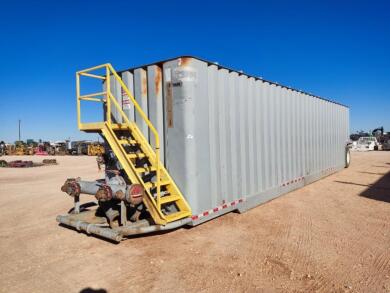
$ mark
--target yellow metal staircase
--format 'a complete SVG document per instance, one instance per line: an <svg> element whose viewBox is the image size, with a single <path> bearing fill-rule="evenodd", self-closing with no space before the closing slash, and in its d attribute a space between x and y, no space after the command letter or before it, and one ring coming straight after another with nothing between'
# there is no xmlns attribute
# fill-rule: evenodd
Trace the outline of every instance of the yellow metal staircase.
<svg viewBox="0 0 390 293"><path fill-rule="evenodd" d="M160 145L158 133L138 104L120 77L109 63L98 66L77 72L76 79L78 126L80 130L88 132L96 132L100 133L104 136L132 184L141 184L145 190L145 195L143 201L155 223L162 225L191 216L191 209L187 202L163 165L160 160ZM142 118L148 126L151 134L155 136L155 149L153 149L134 121L130 121L111 92L111 87L110 83L113 79L117 81L123 90L127 95ZM96 123L81 123L81 100L100 102L105 103L105 121ZM106 90L102 92L84 95L80 95L80 81L82 76L92 78L99 79L105 81L105 86ZM113 107L118 112L123 122L119 123L112 117L112 111ZM95 74L90 72L102 71L104 70L103 74Z"/></svg>

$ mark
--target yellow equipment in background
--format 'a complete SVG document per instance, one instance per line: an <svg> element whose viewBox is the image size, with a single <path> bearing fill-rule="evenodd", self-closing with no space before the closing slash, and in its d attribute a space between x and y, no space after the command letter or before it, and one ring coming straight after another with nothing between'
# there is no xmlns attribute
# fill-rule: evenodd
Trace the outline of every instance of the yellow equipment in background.
<svg viewBox="0 0 390 293"><path fill-rule="evenodd" d="M32 146L28 146L26 149L26 154L29 155L34 155L34 147Z"/></svg>
<svg viewBox="0 0 390 293"><path fill-rule="evenodd" d="M89 144L88 147L88 155L91 156L99 156L105 153L105 150L103 145L99 144Z"/></svg>
<svg viewBox="0 0 390 293"><path fill-rule="evenodd" d="M7 146L6 144L5 155L14 155L15 153L15 145L9 144Z"/></svg>
<svg viewBox="0 0 390 293"><path fill-rule="evenodd" d="M19 146L17 147L16 147L14 155L24 155L26 154L25 149L23 146Z"/></svg>
<svg viewBox="0 0 390 293"><path fill-rule="evenodd" d="M14 155L27 155L28 153L27 149L27 145L20 141L17 141L15 144L15 150Z"/></svg>

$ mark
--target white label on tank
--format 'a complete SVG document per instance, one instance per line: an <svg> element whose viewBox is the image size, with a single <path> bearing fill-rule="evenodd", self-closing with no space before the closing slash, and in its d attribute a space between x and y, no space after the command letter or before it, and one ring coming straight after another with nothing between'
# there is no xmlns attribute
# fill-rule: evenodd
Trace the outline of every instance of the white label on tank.
<svg viewBox="0 0 390 293"><path fill-rule="evenodd" d="M178 68L174 70L174 78L175 80L186 81L196 81L197 77L197 75L195 71L194 70L187 67L187 68L184 69Z"/></svg>
<svg viewBox="0 0 390 293"><path fill-rule="evenodd" d="M131 103L130 99L125 91L122 88L122 109L130 109Z"/></svg>
<svg viewBox="0 0 390 293"><path fill-rule="evenodd" d="M127 97L123 97L122 102L122 108L125 109L130 109L131 107L131 102L129 98Z"/></svg>

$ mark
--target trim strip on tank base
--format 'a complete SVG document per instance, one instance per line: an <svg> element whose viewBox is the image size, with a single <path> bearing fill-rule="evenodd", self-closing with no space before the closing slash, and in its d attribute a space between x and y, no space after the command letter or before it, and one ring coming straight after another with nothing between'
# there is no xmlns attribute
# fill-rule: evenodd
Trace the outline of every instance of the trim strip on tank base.
<svg viewBox="0 0 390 293"><path fill-rule="evenodd" d="M301 177L296 178L286 182L285 182L280 186L284 187L289 185L295 183L302 181L305 179L305 176L301 176ZM333 167L325 169L321 171L319 172L321 173L331 173L335 171L336 171L337 168L336 167Z"/></svg>
<svg viewBox="0 0 390 293"><path fill-rule="evenodd" d="M300 177L299 177L290 181L286 182L281 185L281 186L285 187L283 186L287 186L289 185L297 182L302 181L304 180L304 176Z"/></svg>
<svg viewBox="0 0 390 293"><path fill-rule="evenodd" d="M197 215L193 215L191 218L193 219L191 220L198 220L202 218L203 217L209 216L209 215L217 212L221 210L229 207L234 206L245 201L245 199L239 199L232 202L223 204L224 205L219 206L209 210Z"/></svg>
<svg viewBox="0 0 390 293"><path fill-rule="evenodd" d="M206 211L197 215L193 215L191 219L197 222L192 222L192 226L195 226L204 222L212 219L219 216L227 213L236 209L241 213L247 210L258 206L263 203L285 194L290 191L296 190L300 186L302 187L334 173L339 170L343 169L343 166L338 166L325 169L317 173L299 177L284 183L277 187L273 189L265 191L257 195L247 198L242 198L229 203L225 203L219 206L212 209ZM250 204L253 200L257 200L258 199L262 199L258 202ZM245 202L250 205L246 207L242 207L242 205ZM299 183L303 185L301 185L294 183Z"/></svg>

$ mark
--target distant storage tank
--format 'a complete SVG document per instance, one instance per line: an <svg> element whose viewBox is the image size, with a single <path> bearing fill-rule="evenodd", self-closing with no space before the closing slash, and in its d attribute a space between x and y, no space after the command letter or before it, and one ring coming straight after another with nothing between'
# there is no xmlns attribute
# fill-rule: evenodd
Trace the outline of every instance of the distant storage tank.
<svg viewBox="0 0 390 293"><path fill-rule="evenodd" d="M348 152L346 147L349 135L349 110L346 106L259 78L255 77L194 57L181 57L126 70L120 73L124 82L158 131L162 142L162 160L176 183L189 203L193 212L192 226L235 209L243 211L330 174L345 167ZM135 120L152 145L155 145L145 124L138 116L125 93L120 91L120 87L113 79L111 84L129 120Z"/></svg>

